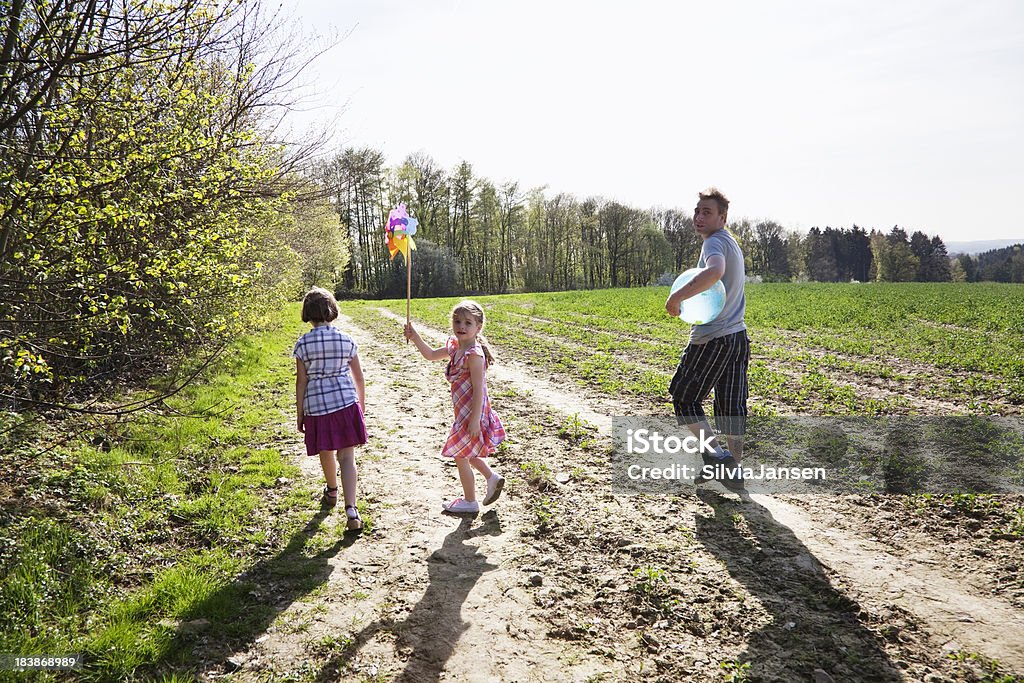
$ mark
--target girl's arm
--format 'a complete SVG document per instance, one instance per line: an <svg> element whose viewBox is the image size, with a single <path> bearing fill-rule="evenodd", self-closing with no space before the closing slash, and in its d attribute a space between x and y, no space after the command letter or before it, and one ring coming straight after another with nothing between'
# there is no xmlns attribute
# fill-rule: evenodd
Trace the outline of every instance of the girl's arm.
<svg viewBox="0 0 1024 683"><path fill-rule="evenodd" d="M349 365L356 389L360 406L365 414L366 409L365 400L365 390L364 377L358 355L355 355L350 361Z"/></svg>
<svg viewBox="0 0 1024 683"><path fill-rule="evenodd" d="M407 340L412 340L425 359L430 360L443 360L448 356L448 352L445 346L434 349L425 343L410 322L405 325L404 333Z"/></svg>
<svg viewBox="0 0 1024 683"><path fill-rule="evenodd" d="M308 376L304 364L301 359L296 358L296 404L297 426L299 432L304 432L303 420L304 418L304 396L308 380Z"/></svg>
<svg viewBox="0 0 1024 683"><path fill-rule="evenodd" d="M477 355L468 355L466 361L470 370L470 374L473 390L471 404L471 410L468 420L468 427L471 437L479 436L481 429L480 423L485 391L485 359Z"/></svg>

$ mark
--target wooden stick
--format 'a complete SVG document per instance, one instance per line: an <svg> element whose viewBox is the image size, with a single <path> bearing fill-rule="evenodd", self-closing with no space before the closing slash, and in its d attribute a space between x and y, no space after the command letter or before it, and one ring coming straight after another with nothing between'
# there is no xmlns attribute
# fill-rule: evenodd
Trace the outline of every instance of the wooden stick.
<svg viewBox="0 0 1024 683"><path fill-rule="evenodd" d="M407 278L407 326L411 320L410 316L411 300L411 244L408 244L406 252ZM410 238L406 237L407 241ZM406 343L409 343L408 338Z"/></svg>

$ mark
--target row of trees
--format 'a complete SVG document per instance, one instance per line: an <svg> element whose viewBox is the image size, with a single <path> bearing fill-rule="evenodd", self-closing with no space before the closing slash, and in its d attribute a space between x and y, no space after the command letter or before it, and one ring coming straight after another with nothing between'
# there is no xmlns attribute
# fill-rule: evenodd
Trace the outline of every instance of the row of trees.
<svg viewBox="0 0 1024 683"><path fill-rule="evenodd" d="M990 281L1014 283L1024 283L1024 243L980 253L975 257L964 255L957 256L956 266L963 272L967 281Z"/></svg>
<svg viewBox="0 0 1024 683"><path fill-rule="evenodd" d="M304 150L287 153L271 134L274 108L287 100L287 82L301 65L299 49L273 33L274 17L266 15L257 1L169 0L159 3L125 3L118 0L10 0L0 17L0 328L0 406L16 410L30 402L66 404L105 380L138 375L166 357L233 332L249 312L295 294L303 278L336 281L347 258L337 219L327 202L296 204L302 185L295 180Z"/></svg>
<svg viewBox="0 0 1024 683"><path fill-rule="evenodd" d="M597 197L579 199L564 193L549 197L542 188L525 191L515 182L498 184L477 176L465 161L448 173L425 154L411 155L399 167L388 167L382 152L369 148L347 148L319 168L316 176L332 197L354 257L344 275L343 288L374 296L397 296L404 292L404 263L388 261L383 240L383 221L390 207L404 200L420 223L413 275L416 294L441 295L467 291L495 293L645 285L665 278L697 263L701 242L693 229L690 209L638 209ZM806 234L788 231L774 221L734 220L729 227L747 254L747 273L768 280L935 282L972 279L980 270L950 258L940 237L895 227L886 232L861 228L813 228Z"/></svg>
<svg viewBox="0 0 1024 683"><path fill-rule="evenodd" d="M420 222L413 268L414 285L420 294L444 294L457 291L504 292L523 289L533 291L645 285L666 271L697 258L699 244L689 218L677 211L644 211L597 198L581 200L564 193L548 198L542 189L525 191L515 182L497 184L475 175L470 164L463 162L448 174L429 157L421 154L410 156L399 168L389 168L378 149L345 149L319 168L318 178L332 197L349 240L353 258L343 281L344 288L376 295L404 292L404 263L390 263L384 245L383 219L391 207L403 200Z"/></svg>
<svg viewBox="0 0 1024 683"><path fill-rule="evenodd" d="M848 281L929 282L952 281L954 273L944 244L939 236L929 237L919 230L909 237L902 228L896 227L885 233L873 229L869 232L857 226L850 229L812 228L807 235L792 232L781 238L781 229L773 223L767 248L763 246L762 223L754 227L753 238L747 238L748 250L753 254L751 273L769 280L789 280L793 278L830 282ZM767 249L775 258L758 261L758 254Z"/></svg>

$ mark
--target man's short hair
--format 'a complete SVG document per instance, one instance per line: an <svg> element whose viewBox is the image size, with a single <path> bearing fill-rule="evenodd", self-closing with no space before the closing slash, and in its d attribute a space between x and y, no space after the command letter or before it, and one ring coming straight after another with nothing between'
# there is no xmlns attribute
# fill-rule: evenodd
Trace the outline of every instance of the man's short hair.
<svg viewBox="0 0 1024 683"><path fill-rule="evenodd" d="M728 213L729 203L729 199L718 189L714 187L710 187L699 193L699 200L713 200L718 207L719 213L725 215Z"/></svg>

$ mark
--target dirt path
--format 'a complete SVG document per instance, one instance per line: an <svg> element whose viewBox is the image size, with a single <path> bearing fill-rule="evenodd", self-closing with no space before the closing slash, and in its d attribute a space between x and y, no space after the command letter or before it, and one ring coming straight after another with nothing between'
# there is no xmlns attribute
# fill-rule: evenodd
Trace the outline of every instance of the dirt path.
<svg viewBox="0 0 1024 683"><path fill-rule="evenodd" d="M236 679L467 681L704 680L920 680L932 682L981 679L980 664L950 660L949 653L977 653L1011 671L1024 672L1024 618L1019 610L939 567L827 523L827 498L813 514L782 499L757 495L743 500L715 488L672 497L611 495L606 452L611 414L629 414L629 407L531 373L525 366L504 362L488 373L492 399L511 435L508 448L494 461L509 478L506 496L477 519L459 519L440 514L440 502L459 493L457 475L437 455L449 427L450 404L441 370L400 341L400 319L382 310L380 325L359 330L347 319L340 324L357 339L367 378L367 419L373 442L358 452L362 496L369 506L373 530L329 556L325 585L285 609L268 631L237 659ZM577 419L592 426L593 438L565 436L565 425ZM302 459L307 477L321 479L318 462ZM428 341L440 344L446 335L417 326ZM397 405L405 408L404 426L393 423Z"/></svg>
<svg viewBox="0 0 1024 683"><path fill-rule="evenodd" d="M357 452L361 498L369 505L370 530L328 560L330 574L313 599L293 603L249 652L238 655L244 666L235 676L239 681L295 676L317 680L446 680L469 681L518 680L579 681L598 675L609 668L573 644L545 638L547 626L531 616L528 577L517 565L516 542L525 513L515 495L506 495L477 519L441 514L441 502L461 494L455 468L445 464L438 454L449 427L450 401L440 365L425 360L398 341L401 329L396 328L394 338L382 342L343 319L338 322L356 339L367 380L367 423L372 442ZM318 460L300 455L303 471L312 480L323 480ZM340 505L325 523L336 524L344 518ZM396 406L404 406L404 424L395 423Z"/></svg>
<svg viewBox="0 0 1024 683"><path fill-rule="evenodd" d="M811 517L801 508L770 496L754 494L750 498L778 523L787 527L806 545L817 561L841 577L849 586L850 595L863 604L895 605L913 614L927 631L949 651L967 649L1000 661L1012 670L1024 672L1024 612L1000 600L972 590L972 581L948 575L936 566L937 561L892 554L881 544L833 526L826 526Z"/></svg>

